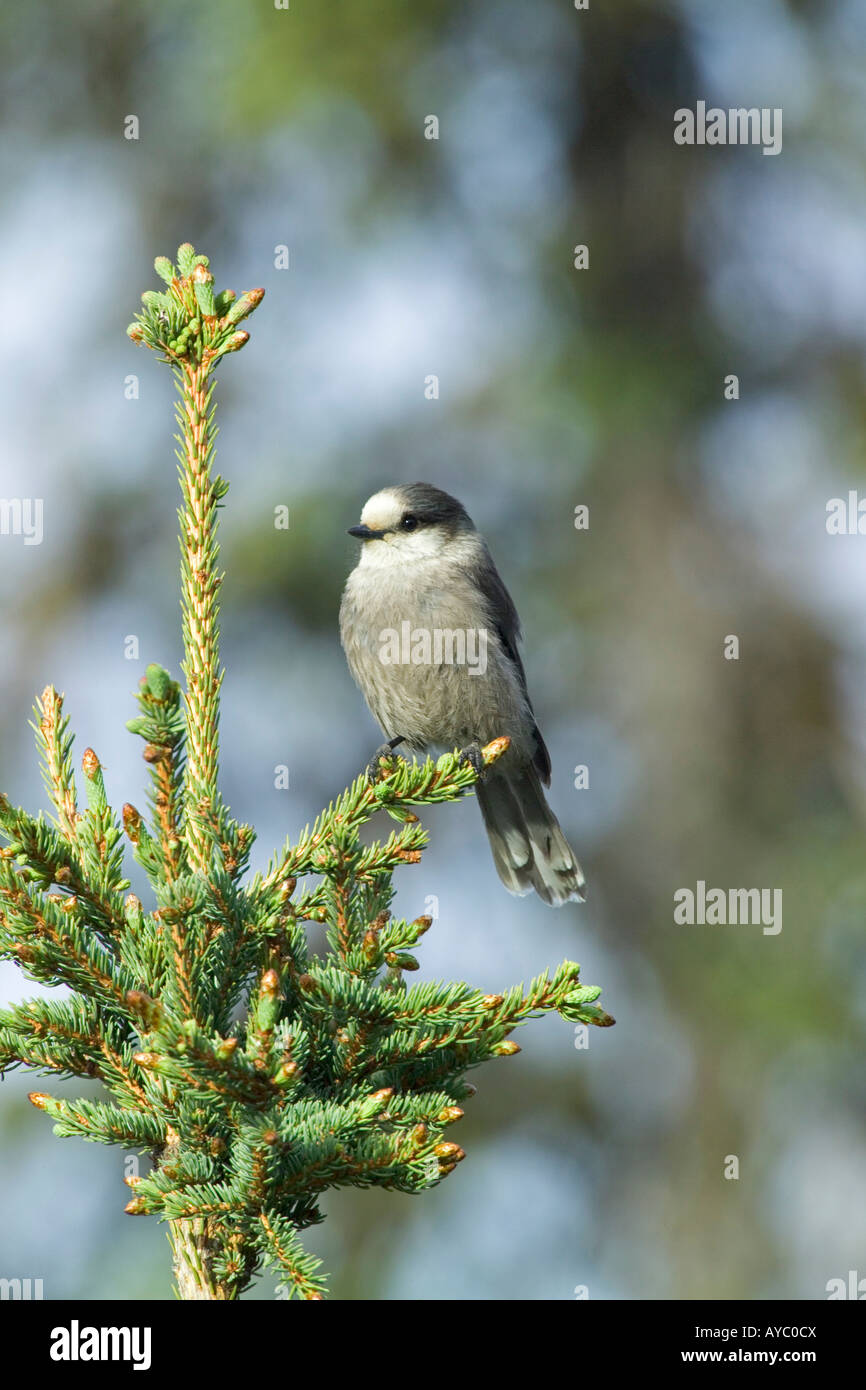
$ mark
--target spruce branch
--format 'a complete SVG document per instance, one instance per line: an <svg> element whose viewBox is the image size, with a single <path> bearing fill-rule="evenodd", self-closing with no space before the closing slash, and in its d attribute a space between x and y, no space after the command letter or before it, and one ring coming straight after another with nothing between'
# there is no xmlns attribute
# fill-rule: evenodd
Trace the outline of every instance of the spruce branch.
<svg viewBox="0 0 866 1390"><path fill-rule="evenodd" d="M63 698L49 685L38 700L35 712L39 721L33 725L37 732L37 745L42 755L43 778L56 811L57 819L62 835L71 845L76 841L78 819L75 788L71 757L72 739L68 732L69 720L63 713Z"/></svg>
<svg viewBox="0 0 866 1390"><path fill-rule="evenodd" d="M77 800L69 725L61 696L49 685L37 702L33 725L55 824L0 800L0 951L31 980L70 988L70 998L26 1000L0 1012L0 1073L23 1065L38 1073L89 1078L102 1084L106 1098L70 1101L34 1091L29 1099L53 1120L55 1133L140 1150L154 1160L149 1173L128 1178L130 1215L154 1215L167 1224L178 1292L183 1299L237 1299L264 1266L278 1272L280 1296L319 1300L326 1289L318 1261L305 1251L299 1233L323 1219L318 1199L335 1186L382 1187L417 1194L445 1180L466 1156L449 1134L474 1090L465 1073L485 1061L518 1053L513 1031L546 1012L602 1028L612 1023L573 963L495 995L459 982L409 983L431 917L393 917L394 872L419 862L428 839L417 810L469 794L480 774L456 752L425 762L382 759L375 782L361 775L259 873L246 877L254 831L232 818L219 787L219 555L216 520L228 486L214 471L214 367L248 341L238 324L258 307L264 291L216 293L207 258L186 244L154 265L166 288L147 291L129 334L171 367L177 385L182 685L156 663L148 664L128 728L141 739L150 782L144 811L127 802L118 816L108 803L100 758L88 748L81 759L82 809ZM146 908L124 876L125 841L147 875L154 901ZM381 811L398 824L384 838L362 845L360 831ZM306 940L310 922L325 926L329 954L316 958ZM504 736L483 749L484 769L509 752Z"/></svg>

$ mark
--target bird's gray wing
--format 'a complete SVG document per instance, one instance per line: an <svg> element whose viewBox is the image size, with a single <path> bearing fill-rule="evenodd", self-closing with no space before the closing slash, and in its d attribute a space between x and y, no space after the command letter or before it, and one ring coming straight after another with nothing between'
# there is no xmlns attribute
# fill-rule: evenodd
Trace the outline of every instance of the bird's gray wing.
<svg viewBox="0 0 866 1390"><path fill-rule="evenodd" d="M518 649L522 634L519 616L513 601L498 571L485 542L483 546L481 561L473 576L485 600L491 626L497 633L507 656L512 664L532 717L535 746L533 764L545 785L549 785L551 776L551 763L549 753L534 718L534 713L528 693L525 671Z"/></svg>

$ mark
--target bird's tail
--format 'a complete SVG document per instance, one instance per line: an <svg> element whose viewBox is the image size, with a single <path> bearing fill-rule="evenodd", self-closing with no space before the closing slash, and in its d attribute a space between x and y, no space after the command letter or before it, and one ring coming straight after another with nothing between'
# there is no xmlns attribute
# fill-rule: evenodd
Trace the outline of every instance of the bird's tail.
<svg viewBox="0 0 866 1390"><path fill-rule="evenodd" d="M570 900L584 901L585 880L582 870L553 812L547 803L538 774L532 765L491 767L476 789L497 872L510 892L522 895L534 889L545 902L557 907Z"/></svg>

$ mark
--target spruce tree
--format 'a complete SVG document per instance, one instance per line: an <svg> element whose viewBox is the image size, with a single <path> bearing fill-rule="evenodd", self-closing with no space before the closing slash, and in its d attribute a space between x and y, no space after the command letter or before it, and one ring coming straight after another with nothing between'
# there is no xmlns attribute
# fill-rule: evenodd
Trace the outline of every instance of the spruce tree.
<svg viewBox="0 0 866 1390"><path fill-rule="evenodd" d="M178 1294L185 1299L236 1299L265 1265L277 1271L285 1296L321 1299L326 1281L298 1234L323 1218L318 1204L328 1188L378 1186L418 1194L452 1174L465 1154L450 1134L473 1090L465 1074L480 1063L520 1051L509 1035L528 1019L554 1010L576 1023L611 1025L573 962L499 995L461 983L408 984L430 916L392 917L393 871L418 862L427 839L416 809L466 795L479 774L456 753L425 762L381 759L377 781L362 774L299 837L275 853L264 873L247 872L255 831L234 819L219 790L219 704L223 672L219 660L217 515L228 485L214 470L214 369L250 337L239 325L262 301L264 290L216 293L208 259L186 244L154 265L166 288L148 291L128 334L171 368L177 387L183 681L151 663L137 693L138 713L126 726L143 741L151 788L145 811L127 803L119 816L107 802L99 756L89 748L80 760L83 803L79 798L64 698L49 686L37 701L34 725L52 816L32 816L0 797L0 950L31 980L71 991L57 1003L45 995L0 1011L0 1072L23 1065L41 1073L99 1079L105 1098L68 1101L35 1091L29 1099L54 1122L54 1132L139 1151L153 1158L148 1175L126 1178L133 1194L125 1211L167 1222ZM143 905L124 874L125 840L148 878L153 900ZM381 810L397 824L387 837L364 846L360 829ZM309 922L326 925L328 954L312 955L305 930ZM483 749L486 766L506 752L504 736Z"/></svg>

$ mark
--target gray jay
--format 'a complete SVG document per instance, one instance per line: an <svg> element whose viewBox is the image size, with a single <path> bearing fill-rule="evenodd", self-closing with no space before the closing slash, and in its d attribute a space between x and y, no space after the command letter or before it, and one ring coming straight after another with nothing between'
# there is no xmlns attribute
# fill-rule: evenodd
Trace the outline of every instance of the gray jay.
<svg viewBox="0 0 866 1390"><path fill-rule="evenodd" d="M533 889L550 905L583 899L584 876L541 787L550 783L551 761L533 714L517 644L521 635L518 614L483 540L460 501L430 484L418 483L387 487L370 498L349 534L362 540L360 559L347 580L340 611L341 638L350 670L388 741L369 765L376 770L379 756L402 744L416 753L461 749L478 769L480 745L507 734L512 746L479 779L476 790L498 874L509 891L522 895Z"/></svg>

